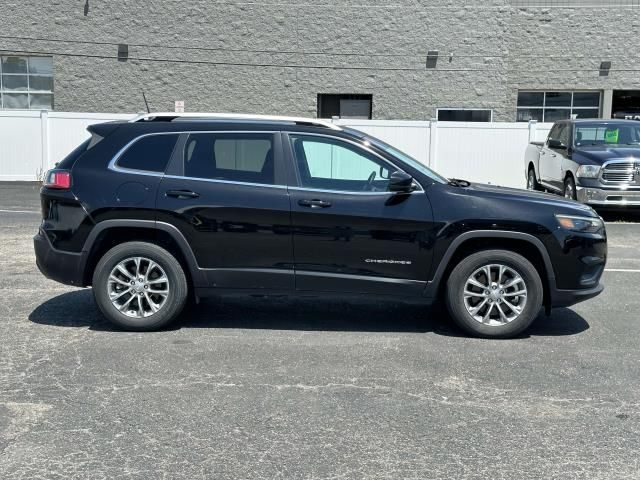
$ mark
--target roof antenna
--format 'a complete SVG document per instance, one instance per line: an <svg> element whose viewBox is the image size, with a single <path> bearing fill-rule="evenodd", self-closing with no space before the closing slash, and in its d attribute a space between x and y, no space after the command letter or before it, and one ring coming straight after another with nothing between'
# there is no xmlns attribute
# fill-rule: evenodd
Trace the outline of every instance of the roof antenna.
<svg viewBox="0 0 640 480"><path fill-rule="evenodd" d="M146 105L147 113L151 113L150 112L149 104L148 104L144 90L143 89L142 93L145 104Z"/></svg>

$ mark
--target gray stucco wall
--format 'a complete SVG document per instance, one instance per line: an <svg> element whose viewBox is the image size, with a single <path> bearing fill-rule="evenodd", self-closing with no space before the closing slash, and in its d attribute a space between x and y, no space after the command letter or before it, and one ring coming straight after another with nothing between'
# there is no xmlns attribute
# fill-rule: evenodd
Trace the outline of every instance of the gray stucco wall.
<svg viewBox="0 0 640 480"><path fill-rule="evenodd" d="M638 46L640 8L619 6L622 2L598 2L604 6L565 8L519 7L526 2L513 0L433 1L405 0L394 5L388 0L336 0L320 4L311 1L261 2L149 0L143 2L118 0L104 1L88 0L88 12L85 16L85 0L41 2L37 0L6 1L0 21L0 49L6 52L38 52L54 54L55 110L121 112L143 111L142 89L154 111L173 110L175 100L185 100L187 111L224 111L315 116L317 93L372 93L374 119L426 119L434 117L437 107L493 108L495 121L515 121L517 89L640 89L640 50ZM436 70L425 69L426 50L439 50L440 56ZM116 61L117 43L131 44L127 63ZM6 38L10 36L108 43L78 43ZM610 60L613 67L608 77L599 76L600 61Z"/></svg>

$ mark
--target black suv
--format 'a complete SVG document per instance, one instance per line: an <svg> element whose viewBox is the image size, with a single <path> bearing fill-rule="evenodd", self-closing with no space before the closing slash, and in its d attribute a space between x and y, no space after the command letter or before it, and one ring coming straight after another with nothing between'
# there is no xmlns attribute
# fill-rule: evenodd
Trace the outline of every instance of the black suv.
<svg viewBox="0 0 640 480"><path fill-rule="evenodd" d="M604 223L590 207L546 194L446 179L389 145L359 131L309 119L263 117L148 114L129 122L104 123L88 127L92 136L48 173L41 192L43 221L34 242L38 267L47 277L72 286L92 286L96 302L107 319L128 330L153 330L164 326L178 315L188 299L228 293L265 294L358 294L422 299L426 305L443 297L455 321L468 332L483 337L510 337L526 329L542 309L569 305L599 295L607 251Z"/></svg>

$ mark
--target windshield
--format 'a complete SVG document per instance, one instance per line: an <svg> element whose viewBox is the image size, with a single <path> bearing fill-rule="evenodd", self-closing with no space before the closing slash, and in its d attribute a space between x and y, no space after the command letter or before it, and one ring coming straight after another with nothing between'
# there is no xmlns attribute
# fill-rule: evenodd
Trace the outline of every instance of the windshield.
<svg viewBox="0 0 640 480"><path fill-rule="evenodd" d="M574 141L575 146L612 145L640 145L640 125L633 125L609 123L580 123L575 126Z"/></svg>
<svg viewBox="0 0 640 480"><path fill-rule="evenodd" d="M360 131L349 128L344 128L344 130L355 135L359 138L366 141L390 155L399 159L421 173L427 176L435 182L446 184L448 180L432 170L417 160L405 153L378 139L367 136Z"/></svg>

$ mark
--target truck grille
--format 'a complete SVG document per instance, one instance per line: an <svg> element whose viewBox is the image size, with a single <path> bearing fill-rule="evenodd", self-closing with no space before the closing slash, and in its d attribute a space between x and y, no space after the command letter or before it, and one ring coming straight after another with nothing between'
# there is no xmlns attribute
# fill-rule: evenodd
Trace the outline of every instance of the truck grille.
<svg viewBox="0 0 640 480"><path fill-rule="evenodd" d="M640 179L640 175L637 175L637 172L640 167L640 162L617 162L613 163L610 163L605 166L602 171L602 180L605 182L617 183L634 184Z"/></svg>

